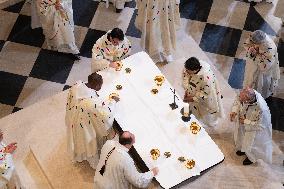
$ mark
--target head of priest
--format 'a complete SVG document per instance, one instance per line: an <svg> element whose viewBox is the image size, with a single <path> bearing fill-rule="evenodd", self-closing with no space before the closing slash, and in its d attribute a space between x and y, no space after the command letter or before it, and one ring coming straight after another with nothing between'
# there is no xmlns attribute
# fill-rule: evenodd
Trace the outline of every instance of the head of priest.
<svg viewBox="0 0 284 189"><path fill-rule="evenodd" d="M250 40L255 44L258 45L263 43L264 41L265 43L266 35L263 31L259 30L257 30L255 31L251 34Z"/></svg>
<svg viewBox="0 0 284 189"><path fill-rule="evenodd" d="M112 44L112 45L117 46L124 40L124 34L122 30L118 28L114 28L108 35L108 37L107 35L108 39Z"/></svg>
<svg viewBox="0 0 284 189"><path fill-rule="evenodd" d="M239 99L241 103L250 104L250 103L254 103L256 100L256 96L254 90L251 88L248 87L243 89L240 92Z"/></svg>
<svg viewBox="0 0 284 189"><path fill-rule="evenodd" d="M99 91L101 88L103 83L103 79L102 76L95 72L88 76L88 84L87 82L86 86L94 90Z"/></svg>
<svg viewBox="0 0 284 189"><path fill-rule="evenodd" d="M185 62L184 66L187 73L188 74L190 75L198 73L202 67L199 61L196 57L192 57L190 58Z"/></svg>
<svg viewBox="0 0 284 189"><path fill-rule="evenodd" d="M119 143L129 149L132 147L135 142L135 137L133 133L132 135L132 133L128 131L124 131L119 137Z"/></svg>

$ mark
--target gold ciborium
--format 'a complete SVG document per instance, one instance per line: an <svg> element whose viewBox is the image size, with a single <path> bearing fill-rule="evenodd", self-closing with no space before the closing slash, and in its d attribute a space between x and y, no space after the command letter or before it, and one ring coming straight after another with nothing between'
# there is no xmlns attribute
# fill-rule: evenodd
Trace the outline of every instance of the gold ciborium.
<svg viewBox="0 0 284 189"><path fill-rule="evenodd" d="M195 161L192 159L188 160L187 160L185 164L185 165L188 169L192 169L195 165Z"/></svg>
<svg viewBox="0 0 284 189"><path fill-rule="evenodd" d="M166 152L163 154L167 157L165 158L169 158L171 156L171 152Z"/></svg>
<svg viewBox="0 0 284 189"><path fill-rule="evenodd" d="M191 129L192 134L197 134L201 129L201 128L196 122L192 122L190 126L190 131Z"/></svg>
<svg viewBox="0 0 284 189"><path fill-rule="evenodd" d="M125 72L129 74L130 72L131 74L131 68L125 68Z"/></svg>
<svg viewBox="0 0 284 189"><path fill-rule="evenodd" d="M116 62L117 66L115 70L118 71L120 71L123 66L122 62L118 61Z"/></svg>
<svg viewBox="0 0 284 189"><path fill-rule="evenodd" d="M159 75L155 77L154 80L157 85L158 86L162 86L162 84L163 84L165 80L164 76L160 75Z"/></svg>
<svg viewBox="0 0 284 189"><path fill-rule="evenodd" d="M157 160L160 155L160 153L159 149L152 149L150 152L151 155L153 160Z"/></svg>
<svg viewBox="0 0 284 189"><path fill-rule="evenodd" d="M151 90L152 95L153 94L157 94L159 92L158 89L154 88Z"/></svg>
<svg viewBox="0 0 284 189"><path fill-rule="evenodd" d="M111 93L109 96L109 100L113 100L113 97L115 97L119 98L119 94L115 93Z"/></svg>
<svg viewBox="0 0 284 189"><path fill-rule="evenodd" d="M119 90L123 89L122 88L122 85L116 85L116 89Z"/></svg>

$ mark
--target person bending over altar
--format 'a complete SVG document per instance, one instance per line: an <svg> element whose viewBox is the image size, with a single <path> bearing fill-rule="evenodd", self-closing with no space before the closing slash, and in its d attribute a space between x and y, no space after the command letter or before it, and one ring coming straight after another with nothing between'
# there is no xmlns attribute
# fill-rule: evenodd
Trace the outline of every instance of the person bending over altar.
<svg viewBox="0 0 284 189"><path fill-rule="evenodd" d="M3 133L1 129L0 131L0 176L0 188L3 189L21 189L22 186L21 186L19 178L16 172L15 167L13 161L12 155L16 149L17 147L17 143L11 143L7 145L3 142Z"/></svg>
<svg viewBox="0 0 284 189"><path fill-rule="evenodd" d="M154 176L158 175L158 168L156 167L151 170L147 172L143 173L138 172L133 160L128 152L135 142L135 136L131 133L125 130L119 137L119 142L112 140L107 141L103 147L99 162L96 171L94 179L94 189L125 189L140 188L144 188L148 187Z"/></svg>
<svg viewBox="0 0 284 189"><path fill-rule="evenodd" d="M258 91L265 99L272 95L278 85L278 80L280 79L280 75L279 62L278 57L277 48L273 40L262 31L258 30L252 33L245 43L246 55L246 62L244 78L243 83L243 88L250 87Z"/></svg>
<svg viewBox="0 0 284 189"><path fill-rule="evenodd" d="M119 101L119 97L114 97L111 99L106 100L100 97L98 93L102 86L103 82L102 76L96 73L94 73L88 76L88 82L86 83L79 81L70 89L67 100L66 111L66 115L65 119L67 128L68 150L71 155L72 161L82 162L83 160L87 160L92 168L95 168L97 164L99 158L100 150L106 140L115 136L115 133L112 128L113 120L114 122L113 114L115 107L115 102Z"/></svg>
<svg viewBox="0 0 284 189"><path fill-rule="evenodd" d="M31 13L32 11L31 17L32 23L31 25L33 29L35 28L42 27L43 31L47 44L48 49L60 52L65 53L69 56L74 60L80 60L79 53L79 51L75 43L74 29L73 14L72 4L72 0L32 0Z"/></svg>
<svg viewBox="0 0 284 189"><path fill-rule="evenodd" d="M220 91L216 78L208 63L201 61L194 57L191 57L185 62L183 74L183 86L185 90L184 101L190 104L190 109L195 116L203 121L206 125L211 126L215 126L219 118L223 117L223 108L221 98L223 98Z"/></svg>
<svg viewBox="0 0 284 189"><path fill-rule="evenodd" d="M142 48L146 50L154 62L173 62L173 54L176 49L176 32L180 26L180 17L179 8L180 0L155 0L157 1L149 0L138 0L137 2L138 14L135 21L135 26L142 32L141 39L141 44Z"/></svg>
<svg viewBox="0 0 284 189"><path fill-rule="evenodd" d="M272 131L271 116L270 111L264 99L261 94L254 90L250 88L246 88L241 90L239 96L235 99L230 116L231 121L236 123L235 127L234 136L235 144L237 152L235 153L239 156L246 155L246 159L243 161L243 165L249 165L256 162L258 159L262 159L264 161L268 163L272 163Z"/></svg>
<svg viewBox="0 0 284 189"><path fill-rule="evenodd" d="M117 68L118 66L117 61L120 61L127 57L130 53L131 49L131 44L129 40L127 39L122 30L118 28L114 28L113 30L107 32L107 33L97 40L92 50L92 61L91 68L92 72L96 72L110 67L113 68Z"/></svg>

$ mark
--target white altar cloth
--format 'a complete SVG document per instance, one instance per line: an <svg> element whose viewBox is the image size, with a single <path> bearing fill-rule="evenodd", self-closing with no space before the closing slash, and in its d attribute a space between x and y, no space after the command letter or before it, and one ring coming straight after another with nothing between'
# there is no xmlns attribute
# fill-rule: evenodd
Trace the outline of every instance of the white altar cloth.
<svg viewBox="0 0 284 189"><path fill-rule="evenodd" d="M201 123L198 122L193 115L191 121L186 123L181 120L180 110L183 106L182 98L177 95L179 99L176 102L180 108L172 111L169 104L173 102L173 94L170 88L174 89L166 79L163 85L159 88L159 92L155 95L151 93L151 89L155 86L154 77L162 74L148 55L144 52L140 52L127 58L123 61L123 67L121 71L105 70L100 72L104 79L104 83L99 95L107 97L110 93L115 92L119 93L121 100L117 105L115 118L123 130L128 130L135 134L136 138L136 142L134 146L136 150L145 163L150 169L155 166L159 166L159 174L155 177L163 188L170 188L186 180L191 177L198 175L203 171L217 164L223 160L224 156L218 147L203 128L197 135L193 135L189 130L189 126L192 121L196 121L201 127ZM183 156L186 158L195 160L196 166L192 169L187 169L184 164L178 161L179 156ZM161 152L161 156L156 161L151 159L150 150L157 147ZM171 152L172 156L168 159L162 154L167 151ZM122 85L122 90L116 91L116 84ZM124 69L128 67L132 70L130 74L127 74ZM181 77L179 72L176 77Z"/></svg>

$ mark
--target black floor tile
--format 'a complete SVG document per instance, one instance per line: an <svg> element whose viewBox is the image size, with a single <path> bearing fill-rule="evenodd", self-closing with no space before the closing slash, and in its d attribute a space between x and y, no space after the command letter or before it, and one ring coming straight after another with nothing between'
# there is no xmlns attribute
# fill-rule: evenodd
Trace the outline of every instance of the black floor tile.
<svg viewBox="0 0 284 189"><path fill-rule="evenodd" d="M92 49L94 45L99 38L107 32L93 29L89 29L87 33L83 43L80 50L80 56L82 56L90 58L92 57Z"/></svg>
<svg viewBox="0 0 284 189"><path fill-rule="evenodd" d="M183 18L200 21L202 22L206 22L208 18L211 9L212 3L213 5L213 0L207 0L203 1L199 0L181 0L180 5L180 12L181 18Z"/></svg>
<svg viewBox="0 0 284 189"><path fill-rule="evenodd" d="M30 76L40 79L46 80L63 84L65 83L68 76L72 68L74 61L70 56L66 54L53 51L47 50L42 49L40 52L38 57L32 70L30 74Z"/></svg>
<svg viewBox="0 0 284 189"><path fill-rule="evenodd" d="M27 45L39 47L41 47L44 42L44 38L45 39L41 28L33 29L31 27L31 17L23 15L19 15L13 28L12 29L8 38L9 41L20 43Z"/></svg>
<svg viewBox="0 0 284 189"><path fill-rule="evenodd" d="M243 87L243 81L245 69L245 60L235 58L232 67L228 81L229 85L233 88L238 89L242 89Z"/></svg>
<svg viewBox="0 0 284 189"><path fill-rule="evenodd" d="M10 73L0 71L0 103L7 104L13 106L15 105L20 94L23 88L26 81L27 77Z"/></svg>
<svg viewBox="0 0 284 189"><path fill-rule="evenodd" d="M200 44L200 46L204 51L212 53L234 57L238 47L239 42L242 32L241 30L227 27L210 24L207 23L204 30Z"/></svg>
<svg viewBox="0 0 284 189"><path fill-rule="evenodd" d="M136 6L136 4L135 0L131 0L133 1L127 2L125 3L125 7L135 8Z"/></svg>
<svg viewBox="0 0 284 189"><path fill-rule="evenodd" d="M273 97L271 97L266 100L267 104L269 107L271 115L272 127L275 130L284 131L284 99L277 98Z"/></svg>
<svg viewBox="0 0 284 189"><path fill-rule="evenodd" d="M254 7L250 6L249 11L247 15L246 22L245 20L244 30L250 31L261 30L270 35L275 36L276 34L276 33L271 27L262 17L255 9Z"/></svg>
<svg viewBox="0 0 284 189"><path fill-rule="evenodd" d="M89 27L91 23L96 11L99 4L100 3L93 0L73 0L72 4L73 8L73 16L75 25L86 27Z"/></svg>
<svg viewBox="0 0 284 189"><path fill-rule="evenodd" d="M11 112L14 113L23 109L23 108L14 107L13 111Z"/></svg>
<svg viewBox="0 0 284 189"><path fill-rule="evenodd" d="M137 14L138 10L136 9L133 14L127 29L126 34L128 36L139 38L141 38L141 32L137 29L135 25L135 21Z"/></svg>
<svg viewBox="0 0 284 189"><path fill-rule="evenodd" d="M278 51L279 65L280 67L284 67L284 41L280 39L279 43L278 44Z"/></svg>
<svg viewBox="0 0 284 189"><path fill-rule="evenodd" d="M15 4L8 7L2 10L4 10L10 12L16 13L20 13L21 10L25 2L26 1L22 1L20 2Z"/></svg>
<svg viewBox="0 0 284 189"><path fill-rule="evenodd" d="M0 51L1 51L5 43L5 41L1 40L0 41Z"/></svg>

